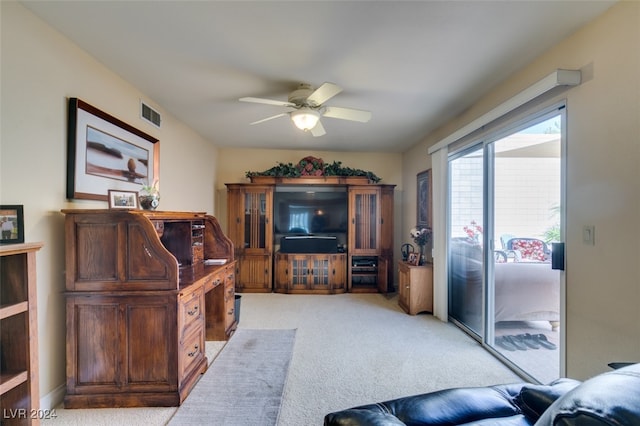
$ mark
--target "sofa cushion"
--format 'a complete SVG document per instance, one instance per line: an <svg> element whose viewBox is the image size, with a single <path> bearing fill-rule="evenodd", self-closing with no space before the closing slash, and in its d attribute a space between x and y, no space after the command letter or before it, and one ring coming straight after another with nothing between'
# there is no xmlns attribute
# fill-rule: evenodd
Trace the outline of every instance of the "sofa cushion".
<svg viewBox="0 0 640 426"><path fill-rule="evenodd" d="M565 378L561 378L547 385L524 385L516 399L516 403L520 408L525 416L534 422L538 420L543 413L559 398L571 390L578 386L581 382L576 380Z"/></svg>
<svg viewBox="0 0 640 426"><path fill-rule="evenodd" d="M586 426L605 425L609 426L628 425L640 425L640 363L599 375L584 382L554 402L535 424L537 426L560 426L565 425Z"/></svg>

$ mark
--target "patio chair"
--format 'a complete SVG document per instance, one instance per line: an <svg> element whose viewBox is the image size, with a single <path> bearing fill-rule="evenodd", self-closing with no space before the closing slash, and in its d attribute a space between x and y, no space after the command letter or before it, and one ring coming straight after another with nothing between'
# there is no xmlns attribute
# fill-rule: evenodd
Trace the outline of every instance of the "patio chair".
<svg viewBox="0 0 640 426"><path fill-rule="evenodd" d="M512 238L507 241L507 250L512 251L516 254L516 261L529 261L546 262L550 261L551 253L546 243L538 238L515 237L517 238Z"/></svg>

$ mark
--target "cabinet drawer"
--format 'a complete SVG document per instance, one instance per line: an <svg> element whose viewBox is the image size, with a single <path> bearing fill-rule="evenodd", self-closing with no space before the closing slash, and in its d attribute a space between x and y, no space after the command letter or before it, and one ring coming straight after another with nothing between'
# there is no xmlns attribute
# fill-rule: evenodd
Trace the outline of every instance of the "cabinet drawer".
<svg viewBox="0 0 640 426"><path fill-rule="evenodd" d="M236 275L234 267L230 265L225 268L224 273L224 277L226 277L226 283L231 283L231 285L235 290L236 282Z"/></svg>
<svg viewBox="0 0 640 426"><path fill-rule="evenodd" d="M189 374L193 368L196 368L205 357L205 349L204 328L200 327L186 337L179 345L179 376L181 383Z"/></svg>
<svg viewBox="0 0 640 426"><path fill-rule="evenodd" d="M202 288L201 288L180 298L179 307L179 328L181 331L181 337L189 333L191 329L199 327L202 328L204 321L204 292Z"/></svg>
<svg viewBox="0 0 640 426"><path fill-rule="evenodd" d="M227 281L225 283L224 292L224 296L225 304L229 304L230 302L233 307L233 303L235 296L235 287L233 282Z"/></svg>
<svg viewBox="0 0 640 426"><path fill-rule="evenodd" d="M224 279L224 275L222 272L218 272L213 275L211 275L208 281L205 285L205 293L209 292L211 290L217 286L223 283Z"/></svg>

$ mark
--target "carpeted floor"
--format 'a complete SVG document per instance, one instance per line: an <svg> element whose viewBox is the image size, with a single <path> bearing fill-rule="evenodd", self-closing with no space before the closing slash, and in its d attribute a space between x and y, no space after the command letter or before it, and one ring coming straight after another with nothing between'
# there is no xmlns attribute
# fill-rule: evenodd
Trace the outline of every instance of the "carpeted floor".
<svg viewBox="0 0 640 426"><path fill-rule="evenodd" d="M238 329L180 407L169 423L170 426L193 425L242 426L265 426L276 425L281 403L282 395L293 350L296 330L272 330Z"/></svg>
<svg viewBox="0 0 640 426"><path fill-rule="evenodd" d="M500 383L518 382L522 380L454 325L442 322L427 313L411 317L399 308L397 298L378 294L308 295L260 294L244 293L242 297L240 329L296 329L295 344L284 389L278 422L278 426L322 425L324 414L357 405L445 388L463 386L482 386ZM57 409L58 419L42 421L43 425L119 425L140 424L159 426L167 424L177 408L150 408L71 410ZM222 342L207 342L209 361L216 355L209 355L209 348ZM216 425L215 419L211 419L210 425Z"/></svg>
<svg viewBox="0 0 640 426"><path fill-rule="evenodd" d="M241 327L256 328L297 328L296 343L284 394L278 426L322 425L324 414L353 406L451 387L487 385L518 382L522 380L453 324L443 322L428 314L408 315L399 308L397 296L389 298L379 294L307 295L271 294L242 294Z"/></svg>

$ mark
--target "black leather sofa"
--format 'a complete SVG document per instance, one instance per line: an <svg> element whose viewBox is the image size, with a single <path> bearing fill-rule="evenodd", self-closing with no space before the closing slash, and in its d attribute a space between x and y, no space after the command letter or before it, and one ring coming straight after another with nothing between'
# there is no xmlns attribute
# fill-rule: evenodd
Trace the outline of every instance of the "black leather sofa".
<svg viewBox="0 0 640 426"><path fill-rule="evenodd" d="M631 426L640 425L640 364L635 364L602 374L583 382L565 378L555 381L548 385L535 385L526 383L501 385L486 387L448 389L419 395L410 396L380 403L366 405L327 414L324 419L324 426L331 426L454 425L534 425L538 426L558 425L593 426L597 425L618 426Z"/></svg>

